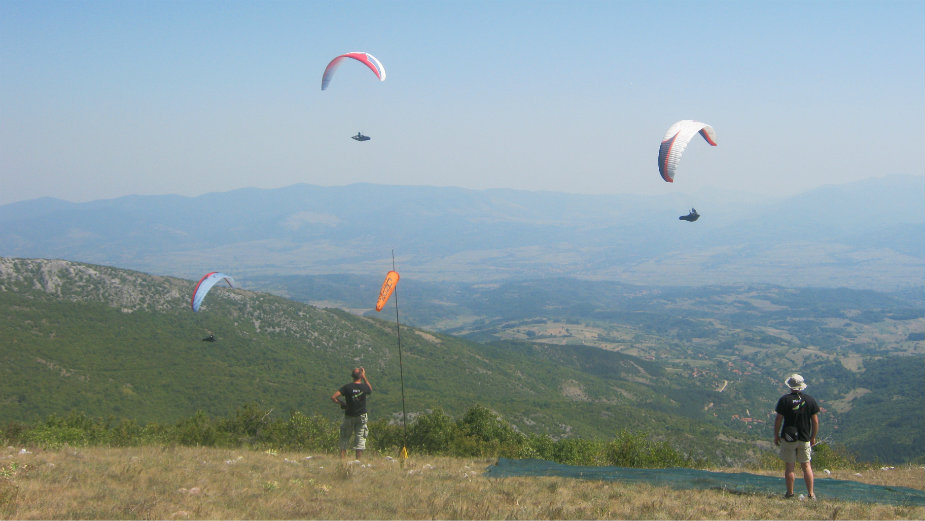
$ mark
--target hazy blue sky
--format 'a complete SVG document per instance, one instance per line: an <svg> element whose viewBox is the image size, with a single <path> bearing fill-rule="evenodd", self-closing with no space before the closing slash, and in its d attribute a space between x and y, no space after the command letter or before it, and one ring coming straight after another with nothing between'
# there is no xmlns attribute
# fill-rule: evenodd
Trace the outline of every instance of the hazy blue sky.
<svg viewBox="0 0 925 521"><path fill-rule="evenodd" d="M563 191L579 193L660 193L725 187L759 194L788 195L817 186L891 174L925 175L925 1L838 2L628 1L370 1L350 0L246 2L0 0L0 204L45 196L81 201L131 194L198 194L244 187L279 187L297 183L340 185L358 182ZM659 142L671 122L694 118L714 125L719 147L696 141L688 148L673 186L659 179L656 163ZM328 90L320 91L320 75L330 58L347 51L369 51L383 62L389 77L381 84L359 62L344 63ZM359 130L373 137L362 144L348 138Z"/></svg>

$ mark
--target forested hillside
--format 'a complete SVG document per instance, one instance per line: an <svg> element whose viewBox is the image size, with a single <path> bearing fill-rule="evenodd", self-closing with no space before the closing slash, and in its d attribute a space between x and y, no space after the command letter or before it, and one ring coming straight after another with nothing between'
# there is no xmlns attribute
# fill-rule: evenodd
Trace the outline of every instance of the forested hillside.
<svg viewBox="0 0 925 521"><path fill-rule="evenodd" d="M193 281L70 262L0 258L0 422L27 421L77 410L96 416L167 422L201 411L222 416L251 401L283 414L294 410L336 418L341 412L327 399L347 378L350 367L367 366L374 386L373 416L399 419L401 409L395 316L365 317L332 308L318 308L269 294L215 286L197 314L188 308ZM583 323L522 318L521 327L469 333L487 340L482 343L403 325L400 330L408 414L440 408L456 416L477 403L496 410L519 429L554 436L612 436L617 429L645 430L687 452L719 462L745 461L768 450L772 403L782 391L782 372L801 366L826 409L824 423L829 439L882 460L900 461L919 457L923 428L914 411L922 407L921 354L904 357L882 351L857 359L866 369L860 372L840 358L790 341L765 354L768 359L796 353L802 360L786 359L786 369L745 361L742 351L761 351L750 328L732 328L708 318L695 316L660 325L665 331L647 330L638 324L592 328ZM875 396L882 401L876 428L852 416ZM716 346L715 338L737 339L729 347ZM922 343L912 341L908 348L914 353ZM201 341L212 333L216 342Z"/></svg>
<svg viewBox="0 0 925 521"><path fill-rule="evenodd" d="M842 288L791 288L769 285L685 287L647 287L613 282L558 278L474 284L460 283L433 284L408 278L401 287L405 320L418 326L483 342L515 341L578 347L591 346L654 361L677 377L683 375L696 381L695 388L712 384L723 392L676 397L673 385L660 391L704 416L713 415L731 429L768 431L770 405L784 389L781 383L786 374L798 370L812 383L809 392L822 401L825 438L853 447L866 459L893 460L923 456L917 446L925 444L925 423L917 412L925 406L925 292L922 288L890 293ZM313 302L323 298L326 305L369 314L362 301L375 290L376 279L349 276L311 277L265 277L250 278L249 283L300 301Z"/></svg>
<svg viewBox="0 0 925 521"><path fill-rule="evenodd" d="M395 322L358 317L336 309L321 309L266 294L215 287L197 314L190 311L188 298L195 282L98 266L58 261L3 259L0 263L0 372L0 421L32 420L76 410L96 416L128 417L140 421L171 421L202 410L210 414L226 414L245 403L255 402L283 414L295 410L337 417L341 413L327 398L348 379L349 369L359 364L368 368L375 390L372 406L374 416L400 418L401 407ZM693 416L661 392L671 380L662 368L635 357L592 349L591 356L612 370L601 376L585 373L587 362L576 350L526 344L485 345L403 326L401 333L408 414L439 408L456 415L478 403L498 411L524 431L546 433L555 436L610 436L619 428L650 430L690 452L704 454L723 427ZM723 457L746 458L758 449L744 432L740 442L729 442ZM201 341L213 333L217 342Z"/></svg>

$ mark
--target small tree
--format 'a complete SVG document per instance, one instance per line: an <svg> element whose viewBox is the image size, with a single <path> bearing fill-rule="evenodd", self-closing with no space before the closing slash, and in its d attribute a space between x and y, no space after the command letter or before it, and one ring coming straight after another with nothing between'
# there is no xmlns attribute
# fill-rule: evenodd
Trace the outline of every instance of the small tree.
<svg viewBox="0 0 925 521"><path fill-rule="evenodd" d="M286 422L279 422L278 427L275 423L272 430L274 441L278 446L301 450L321 451L325 452L335 450L337 446L338 436L337 427L325 417L317 415L307 416L298 411L293 411Z"/></svg>
<svg viewBox="0 0 925 521"><path fill-rule="evenodd" d="M553 449L554 459L557 462L570 465L577 465L592 466L604 464L604 451L601 443L593 440L578 438L565 438L556 442Z"/></svg>
<svg viewBox="0 0 925 521"><path fill-rule="evenodd" d="M607 462L612 465L625 467L648 468L685 467L692 465L692 460L672 447L665 441L654 442L649 439L648 433L642 432L634 434L623 428L608 445L606 453Z"/></svg>
<svg viewBox="0 0 925 521"><path fill-rule="evenodd" d="M218 432L214 423L203 411L198 410L195 415L189 418L181 420L176 427L176 439L177 443L188 446L205 446L212 447L216 446L218 439Z"/></svg>
<svg viewBox="0 0 925 521"><path fill-rule="evenodd" d="M459 433L453 443L453 455L460 456L503 456L512 457L517 455L526 438L523 434L519 433L498 414L483 406L477 405L467 410L463 417L457 423Z"/></svg>
<svg viewBox="0 0 925 521"><path fill-rule="evenodd" d="M451 417L444 413L443 409L437 409L425 414L419 415L409 428L408 437L408 445L425 453L437 455L449 453L452 440L459 434L459 429Z"/></svg>

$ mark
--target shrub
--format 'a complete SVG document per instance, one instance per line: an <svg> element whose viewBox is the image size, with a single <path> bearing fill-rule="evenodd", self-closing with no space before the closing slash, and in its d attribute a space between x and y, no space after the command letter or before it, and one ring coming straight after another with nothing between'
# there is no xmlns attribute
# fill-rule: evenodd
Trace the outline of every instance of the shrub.
<svg viewBox="0 0 925 521"><path fill-rule="evenodd" d="M606 451L606 460L608 464L616 466L644 468L655 468L684 467L691 466L693 462L690 457L684 455L673 448L665 441L651 441L647 432L641 432L634 434L623 428L608 445Z"/></svg>
<svg viewBox="0 0 925 521"><path fill-rule="evenodd" d="M293 411L283 426L284 438L279 440L279 446L300 450L324 451L328 452L336 449L339 435L337 426L324 417L315 415L309 417L298 411Z"/></svg>
<svg viewBox="0 0 925 521"><path fill-rule="evenodd" d="M218 432L214 423L201 409L193 417L182 420L176 425L176 442L189 446L207 446L212 447L216 446L219 437Z"/></svg>
<svg viewBox="0 0 925 521"><path fill-rule="evenodd" d="M74 446L84 446L88 444L88 441L84 431L74 427L42 425L25 432L23 436L22 441L27 444L52 449L56 449L65 445Z"/></svg>
<svg viewBox="0 0 925 521"><path fill-rule="evenodd" d="M520 450L516 457L522 459L537 459L554 460L554 451L555 443L549 435L529 435L521 446Z"/></svg>
<svg viewBox="0 0 925 521"><path fill-rule="evenodd" d="M0 441L4 446L10 443L19 442L24 434L29 428L28 426L22 423L11 421L6 424L0 432Z"/></svg>
<svg viewBox="0 0 925 521"><path fill-rule="evenodd" d="M560 463L571 465L582 465L589 466L606 464L603 456L602 443L591 440L577 438L565 438L556 442L553 447L553 460Z"/></svg>
<svg viewBox="0 0 925 521"><path fill-rule="evenodd" d="M828 443L819 443L813 447L812 458L812 463L815 468L840 469L857 468L859 465L854 455L848 451L845 447L829 445Z"/></svg>
<svg viewBox="0 0 925 521"><path fill-rule="evenodd" d="M132 420L123 419L120 423L110 430L108 438L111 445L116 446L136 446L141 444L144 438L144 428Z"/></svg>
<svg viewBox="0 0 925 521"><path fill-rule="evenodd" d="M498 457L543 459L571 465L599 466L604 465L645 468L702 467L706 463L678 452L667 441L655 441L645 432L618 431L612 440L566 438L555 441L548 435L526 435L518 431L498 414L483 406L477 405L467 410L461 419L455 420L440 409L418 415L405 432L404 426L381 419L371 422L368 448L382 453L406 446L412 453L461 457ZM172 425L148 424L143 426L132 420L91 418L82 413L72 413L64 417L53 416L34 426L16 423L8 423L0 433L0 439L9 444L20 443L51 448L94 445L133 446L144 444L267 448L327 452L337 451L340 424L318 415L309 416L294 410L286 420L270 418L270 411L249 403L225 418L213 419L201 411ZM814 448L813 467L836 469L860 467L856 457L843 447L821 443ZM776 450L761 450L758 456L758 469L778 469L782 467Z"/></svg>
<svg viewBox="0 0 925 521"><path fill-rule="evenodd" d="M427 454L444 455L448 453L453 439L460 435L459 428L451 417L447 415L440 408L425 414L419 415L409 428L408 437L408 445Z"/></svg>
<svg viewBox="0 0 925 521"><path fill-rule="evenodd" d="M172 441L172 430L170 427L155 423L151 423L144 426L142 429L138 443L166 445Z"/></svg>
<svg viewBox="0 0 925 521"><path fill-rule="evenodd" d="M858 462L855 455L842 446L829 444L824 442L821 442L813 447L811 462L814 470L831 469L855 469L865 466ZM783 463L779 456L778 448L774 446L771 450L763 451L760 455L757 468L767 470L775 470L783 468Z"/></svg>
<svg viewBox="0 0 925 521"><path fill-rule="evenodd" d="M369 432L368 437L367 450L375 450L381 453L392 453L397 455L405 440L404 427L400 424L391 423L386 419L378 419L369 423ZM332 447L336 447L339 436L339 426L334 429L333 443Z"/></svg>
<svg viewBox="0 0 925 521"><path fill-rule="evenodd" d="M228 418L218 422L217 428L239 443L252 444L262 441L263 432L271 423L271 417L272 409L266 410L255 403L249 403L241 406Z"/></svg>
<svg viewBox="0 0 925 521"><path fill-rule="evenodd" d="M476 405L466 411L464 415L457 423L458 432L451 443L451 455L458 456L500 456L513 457L517 455L526 438L523 434L519 433L498 414L481 405Z"/></svg>

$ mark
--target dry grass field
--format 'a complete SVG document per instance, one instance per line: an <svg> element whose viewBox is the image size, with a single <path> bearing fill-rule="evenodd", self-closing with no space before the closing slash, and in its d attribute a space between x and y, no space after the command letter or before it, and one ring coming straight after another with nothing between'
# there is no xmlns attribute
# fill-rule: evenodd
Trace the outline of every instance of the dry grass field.
<svg viewBox="0 0 925 521"><path fill-rule="evenodd" d="M0 519L13 519L924 519L925 507L896 506L825 500L813 502L758 495L738 495L718 490L684 490L561 478L486 478L482 473L494 460L412 457L404 462L374 454L360 462L341 461L333 455L177 447L144 447L136 448L67 448L55 450L0 448ZM920 465L885 471L865 471L860 478L847 470L831 477L922 489L925 484L925 471Z"/></svg>

